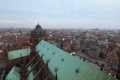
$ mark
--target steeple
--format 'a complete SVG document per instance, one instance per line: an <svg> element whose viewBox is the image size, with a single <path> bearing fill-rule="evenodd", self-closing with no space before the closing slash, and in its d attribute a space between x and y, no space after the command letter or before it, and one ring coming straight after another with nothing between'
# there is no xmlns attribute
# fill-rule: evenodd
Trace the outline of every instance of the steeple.
<svg viewBox="0 0 120 80"><path fill-rule="evenodd" d="M31 31L31 34L36 35L44 34L45 32L39 24L40 23L38 23L33 31Z"/></svg>
<svg viewBox="0 0 120 80"><path fill-rule="evenodd" d="M42 27L38 24L40 23L38 23L35 28L34 31L42 31L43 30Z"/></svg>
<svg viewBox="0 0 120 80"><path fill-rule="evenodd" d="M34 56L35 54L34 55L35 52L35 47L39 42L40 41L47 38L47 34L44 29L43 30L40 24L39 26L39 22L31 32L30 43L31 47L30 45L31 48L31 51Z"/></svg>
<svg viewBox="0 0 120 80"><path fill-rule="evenodd" d="M41 28L41 25L40 27L39 22L36 26L36 28Z"/></svg>

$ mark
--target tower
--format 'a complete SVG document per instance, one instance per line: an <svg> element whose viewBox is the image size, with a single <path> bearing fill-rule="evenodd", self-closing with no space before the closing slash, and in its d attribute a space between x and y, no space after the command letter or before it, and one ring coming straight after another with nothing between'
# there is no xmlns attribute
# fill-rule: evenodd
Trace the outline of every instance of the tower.
<svg viewBox="0 0 120 80"><path fill-rule="evenodd" d="M45 30L43 30L41 26L38 24L37 24L34 30L31 31L30 40L31 53L34 54L35 52L35 46L40 42L38 41L45 40L47 38L47 34Z"/></svg>

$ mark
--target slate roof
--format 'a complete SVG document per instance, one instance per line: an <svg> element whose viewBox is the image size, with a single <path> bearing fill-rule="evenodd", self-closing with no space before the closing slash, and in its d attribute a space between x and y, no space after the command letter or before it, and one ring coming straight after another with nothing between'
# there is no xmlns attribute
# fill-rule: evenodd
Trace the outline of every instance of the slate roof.
<svg viewBox="0 0 120 80"><path fill-rule="evenodd" d="M48 64L48 67L54 76L56 76L56 70L57 72L57 80L116 80L116 79L104 72L96 68L95 68L92 66L73 56L72 56L68 53L60 49L53 45L48 43L43 40L36 46L36 50L41 58L43 59L44 63Z"/></svg>
<svg viewBox="0 0 120 80"><path fill-rule="evenodd" d="M23 49L11 51L8 52L8 59L11 60L18 58L23 57L30 55L30 51L31 53L30 48L25 48L27 49Z"/></svg>
<svg viewBox="0 0 120 80"><path fill-rule="evenodd" d="M38 35L42 34L46 33L45 32L39 24L37 24L34 30L31 31L31 35L38 34Z"/></svg>

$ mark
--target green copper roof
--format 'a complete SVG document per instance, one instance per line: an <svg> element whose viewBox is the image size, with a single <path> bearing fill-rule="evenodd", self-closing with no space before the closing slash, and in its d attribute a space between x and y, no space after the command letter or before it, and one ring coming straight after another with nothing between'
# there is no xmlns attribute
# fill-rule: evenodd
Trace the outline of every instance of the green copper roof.
<svg viewBox="0 0 120 80"><path fill-rule="evenodd" d="M43 61L47 64L48 62L48 66L50 70L53 74L55 77L56 73L55 71L57 70L57 77L58 79L56 80L117 80L111 76L110 76L106 73L96 68L95 68L92 66L73 56L72 56L66 52L58 48L57 47L42 40L36 47L36 51L39 53L40 57L42 57Z"/></svg>
<svg viewBox="0 0 120 80"><path fill-rule="evenodd" d="M33 80L33 79L37 72L34 70L32 70L29 74L27 78L27 80ZM30 65L27 69L27 71L30 71L31 70L31 66ZM36 79L36 80L40 80L38 76Z"/></svg>
<svg viewBox="0 0 120 80"><path fill-rule="evenodd" d="M8 74L6 78L6 80L20 80L21 77L20 72L20 68L14 66Z"/></svg>
<svg viewBox="0 0 120 80"><path fill-rule="evenodd" d="M11 51L8 52L8 59L10 60L22 57L30 55L30 48L25 48L27 49L23 49Z"/></svg>

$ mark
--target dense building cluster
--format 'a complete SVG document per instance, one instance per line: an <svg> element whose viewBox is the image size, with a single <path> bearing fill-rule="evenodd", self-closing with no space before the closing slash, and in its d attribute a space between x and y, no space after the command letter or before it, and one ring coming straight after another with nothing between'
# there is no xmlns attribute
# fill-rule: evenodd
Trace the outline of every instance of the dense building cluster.
<svg viewBox="0 0 120 80"><path fill-rule="evenodd" d="M35 28L29 33L24 33L24 35L21 31L17 32L16 32L12 29L9 31L5 33L0 35L0 61L1 61L0 65L4 65L1 67L0 76L1 80L98 80L116 80L118 79L115 79L120 77L120 39L119 32L111 31L97 30L89 30L89 31L79 29L79 30L72 29L64 30L56 30L58 29L52 30L50 29L44 30L38 23Z"/></svg>
<svg viewBox="0 0 120 80"><path fill-rule="evenodd" d="M75 55L77 55L99 66L100 68L103 64L104 66L104 70L108 72L110 72L115 75L116 74L118 73L119 68L118 66L120 62L119 60L120 58L119 56L120 52L120 34L119 36L120 32L119 31L103 30L97 30L99 29L91 30L87 30L89 31L83 30L76 30L72 29L74 30L54 30L49 32L49 37L52 38L53 38L50 42L56 45L57 43L57 46L66 51L72 53L78 53ZM81 54L82 53L84 54Z"/></svg>

